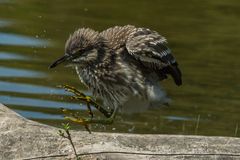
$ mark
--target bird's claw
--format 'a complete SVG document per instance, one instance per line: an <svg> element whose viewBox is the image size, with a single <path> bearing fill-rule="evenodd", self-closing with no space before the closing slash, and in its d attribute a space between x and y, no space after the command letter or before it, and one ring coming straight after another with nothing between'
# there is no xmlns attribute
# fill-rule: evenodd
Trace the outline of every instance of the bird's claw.
<svg viewBox="0 0 240 160"><path fill-rule="evenodd" d="M97 103L93 101L91 97L87 96L75 88L71 86L67 85L60 85L56 87L62 88L66 89L65 90L74 94L75 95L70 97L70 98L75 100L79 100L85 102L87 104L88 112L92 119L93 117L93 113L90 105L92 104L96 104Z"/></svg>
<svg viewBox="0 0 240 160"><path fill-rule="evenodd" d="M61 88L62 88L66 90L67 91L72 93L78 97L85 97L87 96L75 88L71 86L67 85L59 85L56 87Z"/></svg>
<svg viewBox="0 0 240 160"><path fill-rule="evenodd" d="M85 103L87 105L88 113L90 117L91 118L82 118L78 112L74 112L64 108L62 108L62 111L65 115L65 119L66 119L79 124L85 127L86 131L87 130L90 134L91 132L89 128L89 124L95 123L96 124L112 124L115 116L115 112L113 111L109 112L96 103L90 96L87 96L75 88L68 85L60 85L57 87L61 88L65 89L65 90L74 94L74 95L70 97L71 99L78 100ZM107 117L107 119L94 119L93 117L93 113L91 107L91 105L95 107L97 109Z"/></svg>
<svg viewBox="0 0 240 160"><path fill-rule="evenodd" d="M89 125L93 123L98 124L112 124L113 122L114 117L112 117L105 119L100 119L88 118L84 118L80 117L79 112L75 113L69 110L62 108L63 113L67 116L64 117L64 119L69 120L76 123L81 125L85 127L86 130L90 133L91 133L91 131L89 127Z"/></svg>
<svg viewBox="0 0 240 160"><path fill-rule="evenodd" d="M85 103L86 103L88 107L88 111L90 116L93 117L93 114L90 106L92 105L93 106L103 114L104 114L105 117L109 118L111 116L111 112L109 112L98 104L94 99L89 96L86 95L75 88L68 85L60 85L57 87L64 88L66 91L70 92L74 94L75 95L70 98L73 99L78 100Z"/></svg>
<svg viewBox="0 0 240 160"><path fill-rule="evenodd" d="M91 135L91 130L90 130L88 121L86 120L84 119L86 118L77 118L66 116L65 115L64 119L69 120L73 122L77 123L85 127L85 128Z"/></svg>

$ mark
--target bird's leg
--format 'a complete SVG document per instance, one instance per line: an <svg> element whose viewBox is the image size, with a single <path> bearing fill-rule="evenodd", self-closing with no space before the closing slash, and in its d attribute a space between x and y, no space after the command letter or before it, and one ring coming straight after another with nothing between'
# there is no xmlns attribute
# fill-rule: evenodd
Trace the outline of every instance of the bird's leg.
<svg viewBox="0 0 240 160"><path fill-rule="evenodd" d="M82 101L86 102L88 108L88 112L92 119L93 117L93 113L89 103L88 96L87 96L75 88L71 86L67 85L60 85L57 87L61 88L64 88L65 90L74 94L75 96L70 97L73 99L83 100Z"/></svg>
<svg viewBox="0 0 240 160"><path fill-rule="evenodd" d="M104 114L105 117L110 118L113 112L109 112L105 109L102 107L97 103L89 96L86 96L86 95L75 88L68 85L62 85L58 87L62 88L66 89L65 90L74 94L76 96L72 96L73 99L79 100L86 103L88 108L89 114L93 119L93 113L90 106L92 105L93 106L103 114Z"/></svg>
<svg viewBox="0 0 240 160"><path fill-rule="evenodd" d="M82 101L86 103L89 115L92 117L90 118L93 118L93 114L90 103L88 96L84 97L80 97L75 95L76 96L73 96L70 98Z"/></svg>
<svg viewBox="0 0 240 160"><path fill-rule="evenodd" d="M85 126L86 129L90 132L89 128L88 127L89 124L94 124L92 123L99 124L112 124L118 110L119 109L115 108L112 114L109 118L104 119L88 118L82 118L77 114L78 113L74 114L68 110L67 109L63 109L63 112L68 116L65 116L65 119L67 119L82 125Z"/></svg>
<svg viewBox="0 0 240 160"><path fill-rule="evenodd" d="M89 128L89 124L94 124L92 123L99 124L112 124L117 112L117 108L113 111L109 112L99 105L89 96L87 96L73 87L66 85L62 85L64 86L58 86L60 87L65 89L65 90L70 92L74 94L75 95L71 97L77 100L79 100L86 103L88 108L89 114L92 117L90 118L84 118L77 112L74 113L73 111L66 109L62 108L62 110L65 115L65 119L69 120L84 126L87 131L91 132ZM108 119L99 119L93 118L93 114L90 106L92 105L93 106L103 114Z"/></svg>

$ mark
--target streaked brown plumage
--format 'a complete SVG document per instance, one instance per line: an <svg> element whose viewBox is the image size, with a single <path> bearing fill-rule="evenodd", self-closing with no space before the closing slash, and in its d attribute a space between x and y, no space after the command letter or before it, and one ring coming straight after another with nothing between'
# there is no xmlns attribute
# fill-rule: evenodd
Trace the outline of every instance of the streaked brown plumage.
<svg viewBox="0 0 240 160"><path fill-rule="evenodd" d="M117 108L117 107L122 106L128 108L131 106L138 110L142 104L145 107L154 104L154 105L159 104L168 103L169 99L167 98L165 93L160 86L159 81L167 78L167 75L171 75L178 86L182 84L180 71L177 63L166 43L166 39L155 31L145 28L137 28L131 25L127 25L125 26L115 26L99 33L98 32L88 28L82 28L74 32L69 38L66 43L65 50L65 55L59 59L50 66L51 68L63 62L66 62L74 67L82 82L91 89L94 95L103 99L105 106Z"/></svg>

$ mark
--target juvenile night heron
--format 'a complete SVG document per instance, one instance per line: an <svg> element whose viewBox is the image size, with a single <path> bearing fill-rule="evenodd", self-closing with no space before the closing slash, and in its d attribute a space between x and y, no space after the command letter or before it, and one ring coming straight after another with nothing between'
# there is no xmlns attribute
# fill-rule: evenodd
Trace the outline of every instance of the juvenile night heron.
<svg viewBox="0 0 240 160"><path fill-rule="evenodd" d="M148 107L152 105L166 104L169 100L159 84L159 81L166 79L169 74L178 86L182 84L181 75L177 62L166 44L167 43L166 39L155 31L145 28L140 28L130 25L124 26L116 26L100 32L98 32L88 28L80 28L71 35L67 41L65 47L65 54L50 65L50 69L62 63L75 67L77 73L82 83L86 85L92 92L94 96L103 99L103 105L111 108L115 111L109 116L102 107L96 107L108 118L103 122L107 122L111 123L119 107L125 110L129 107L134 107L137 109L143 107ZM88 119L84 118L83 123L92 123L101 122L93 119ZM80 98L83 99L84 95L79 92ZM70 90L74 90L74 88L64 86ZM87 99L93 103L96 103L91 99Z"/></svg>

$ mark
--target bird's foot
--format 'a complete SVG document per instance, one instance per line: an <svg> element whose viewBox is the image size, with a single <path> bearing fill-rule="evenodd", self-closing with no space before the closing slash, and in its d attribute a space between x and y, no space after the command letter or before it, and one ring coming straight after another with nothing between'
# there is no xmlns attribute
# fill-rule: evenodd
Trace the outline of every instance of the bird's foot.
<svg viewBox="0 0 240 160"><path fill-rule="evenodd" d="M72 93L75 95L70 98L86 103L87 107L88 107L88 111L90 118L80 117L82 116L78 113L80 112L74 112L70 110L62 108L62 110L65 115L65 119L72 121L84 126L89 133L91 133L90 129L89 128L89 124L94 124L92 123L99 124L104 124L104 125L108 124L112 124L117 110L116 109L109 112L102 107L89 96L86 96L86 95L75 88L68 85L62 85L57 87L63 88L67 91ZM93 118L93 113L91 107L92 106L93 106L103 114L108 119L99 119Z"/></svg>
<svg viewBox="0 0 240 160"><path fill-rule="evenodd" d="M79 113L77 112L75 113L69 110L62 108L62 110L65 115L65 117L64 118L71 121L81 125L85 127L86 130L90 133L91 133L91 131L89 127L90 124L101 124L105 125L112 124L115 117L115 114L114 114L110 117L105 119L101 119L91 118L93 117L89 118L81 117Z"/></svg>
<svg viewBox="0 0 240 160"><path fill-rule="evenodd" d="M88 108L88 112L91 117L93 118L93 113L91 107L92 106L94 107L101 112L104 116L108 118L112 115L113 111L108 111L97 103L94 99L89 96L86 95L80 91L73 87L68 85L61 85L57 87L63 88L67 91L72 93L75 95L70 98L77 100L78 100L86 104Z"/></svg>
<svg viewBox="0 0 240 160"><path fill-rule="evenodd" d="M91 108L90 105L99 105L94 101L93 101L91 97L87 96L86 95L75 88L71 86L67 85L61 85L57 86L60 88L64 88L65 90L74 94L74 96L71 96L71 99L81 100L79 101L86 103L88 110L88 112L92 119L93 117L93 113Z"/></svg>

